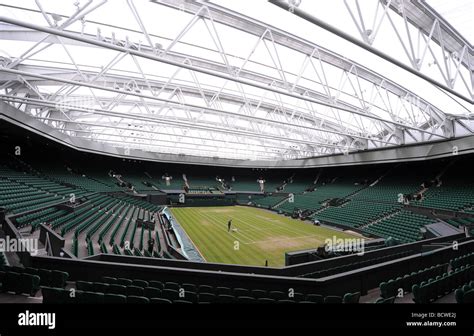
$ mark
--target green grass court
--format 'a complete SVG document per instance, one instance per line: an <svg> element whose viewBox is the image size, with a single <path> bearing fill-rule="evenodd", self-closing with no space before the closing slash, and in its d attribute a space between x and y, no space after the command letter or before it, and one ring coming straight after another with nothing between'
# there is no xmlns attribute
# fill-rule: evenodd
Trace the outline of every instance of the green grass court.
<svg viewBox="0 0 474 336"><path fill-rule="evenodd" d="M171 208L173 215L184 229L207 262L263 266L266 259L271 267L284 267L284 252L313 248L323 245L326 238L355 238L355 235L323 227L315 226L310 224L261 209L241 206L231 206L227 207L205 207ZM227 232L227 221L232 218L233 231Z"/></svg>

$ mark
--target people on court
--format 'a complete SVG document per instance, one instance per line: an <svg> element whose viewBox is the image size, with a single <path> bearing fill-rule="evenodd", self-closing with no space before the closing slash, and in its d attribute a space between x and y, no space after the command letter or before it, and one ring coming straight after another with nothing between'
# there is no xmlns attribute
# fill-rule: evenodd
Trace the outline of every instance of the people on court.
<svg viewBox="0 0 474 336"><path fill-rule="evenodd" d="M227 226L228 228L228 232L230 232L232 225L232 219L229 219Z"/></svg>

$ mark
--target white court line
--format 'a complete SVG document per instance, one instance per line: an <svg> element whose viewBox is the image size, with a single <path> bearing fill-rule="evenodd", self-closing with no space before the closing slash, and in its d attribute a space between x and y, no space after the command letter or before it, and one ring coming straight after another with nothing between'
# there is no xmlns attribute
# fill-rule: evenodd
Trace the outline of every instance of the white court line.
<svg viewBox="0 0 474 336"><path fill-rule="evenodd" d="M256 208L251 210L254 210L263 211L263 212L268 214L268 223L279 228L290 231L292 233L298 233L305 234L306 232L296 229L296 231L294 231L282 225L287 224L288 223L277 224L273 222L276 221L277 221L281 223L280 220L279 216L281 216L282 215L277 215L270 212L266 212L265 210ZM277 216L275 220L269 216L272 215ZM266 216L254 215L260 217L264 217Z"/></svg>
<svg viewBox="0 0 474 336"><path fill-rule="evenodd" d="M254 229L248 229L246 230L264 231L268 232L272 230L273 227L274 228L276 228L288 231L292 233L293 234L306 233L304 232L297 232L281 226L271 222L273 221L269 221L265 222L269 224L272 228L262 228L256 226L244 220L240 219L236 219L236 221L239 221L243 223L252 227ZM249 244L261 242L261 241L250 239L250 242L243 244ZM288 237L284 239L290 239L293 237ZM306 235L306 237L309 237L313 235L311 235ZM269 240L262 240L265 241L271 241ZM319 235L315 235L313 236L317 236Z"/></svg>
<svg viewBox="0 0 474 336"><path fill-rule="evenodd" d="M292 233L293 234L305 234L307 233L299 230L295 231L294 231L288 228L278 224L274 223L270 220L267 222L265 222L270 224L270 226L275 227L279 229L285 230ZM246 223L251 226L255 228L256 227L251 224L249 224L249 223L242 220L242 222ZM265 230L264 228L263 230Z"/></svg>
<svg viewBox="0 0 474 336"><path fill-rule="evenodd" d="M272 242L287 241L295 239L299 239L317 237L322 239L317 239L320 240L322 243L323 241L323 240L320 235L311 235L307 236L291 237L290 237L279 239L270 239L255 241L248 243L243 243L247 245L251 244L267 242Z"/></svg>
<svg viewBox="0 0 474 336"><path fill-rule="evenodd" d="M234 221L240 222L253 228L254 229L240 229L236 232L249 240L246 242L242 241L243 244L249 244L256 243L262 241L255 240L242 232L243 230L248 231L248 230L263 231L267 232L272 230L272 228L277 228L281 230L286 230L286 231L296 235L301 234L301 233L306 234L306 232L300 231L294 231L286 227L284 227L269 220L265 222L269 224L270 228L264 228L258 227L252 224L247 221L240 218L233 218ZM221 230L227 231L225 228L221 227L215 218L198 210L195 211L199 212L203 216L210 220L218 226ZM307 235L304 237L311 237L314 235ZM288 237L284 239L290 239L293 237ZM270 241L268 240L262 240L265 241ZM317 234L313 236L318 236Z"/></svg>
<svg viewBox="0 0 474 336"><path fill-rule="evenodd" d="M269 242L273 241L275 242L293 239L298 239L318 237L323 241L321 234L317 234L309 235L305 232L300 230L292 230L284 225L287 223L280 223L278 224L271 220L268 220L264 223L269 225L268 229L256 226L251 223L247 220L242 219L233 217L233 221L240 222L245 225L252 228L244 229L238 228L238 231L231 232L233 238L239 240L242 244L247 245L265 242ZM303 236L289 237L274 239L255 240L249 236L249 232L269 232L276 229L283 231L279 234L284 234L289 232L296 235L301 234L306 234ZM200 209L192 209L194 214L205 218L209 220L212 224L216 226L223 231L227 232L226 228L222 226L218 219L217 219L211 215L204 212ZM241 237L236 237L236 234L240 235ZM255 215L252 212L251 215Z"/></svg>
<svg viewBox="0 0 474 336"><path fill-rule="evenodd" d="M221 226L217 219L213 217L198 210L196 210L200 215L205 217L211 221L214 225L226 232L234 234L237 233L245 237L247 239L240 239L237 237L236 237L233 235L231 236L238 240L244 244L246 244L245 240L253 241L251 238L244 234L240 232L240 230L232 232L228 232L225 228Z"/></svg>

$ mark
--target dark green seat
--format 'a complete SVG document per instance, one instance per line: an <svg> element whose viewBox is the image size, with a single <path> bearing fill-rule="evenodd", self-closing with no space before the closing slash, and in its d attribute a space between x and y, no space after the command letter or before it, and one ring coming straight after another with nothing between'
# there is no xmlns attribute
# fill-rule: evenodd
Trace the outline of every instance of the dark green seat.
<svg viewBox="0 0 474 336"><path fill-rule="evenodd" d="M127 303L127 297L124 295L109 293L108 293L104 295L104 303L114 304L117 303Z"/></svg>
<svg viewBox="0 0 474 336"><path fill-rule="evenodd" d="M135 286L137 286L143 288L148 287L149 285L148 281L136 279L132 281L132 285Z"/></svg>
<svg viewBox="0 0 474 336"><path fill-rule="evenodd" d="M132 285L133 281L131 279L123 278L118 278L117 280L117 284L124 285L124 286L128 286Z"/></svg>
<svg viewBox="0 0 474 336"><path fill-rule="evenodd" d="M172 302L170 300L162 298L151 298L150 301L150 303L157 304L171 304Z"/></svg>
<svg viewBox="0 0 474 336"><path fill-rule="evenodd" d="M161 290L164 289L164 284L162 282L153 280L149 282L149 287L152 287L157 288Z"/></svg>
<svg viewBox="0 0 474 336"><path fill-rule="evenodd" d="M257 300L255 298L247 296L238 296L237 299L237 303L243 303L248 304L257 303Z"/></svg>
<svg viewBox="0 0 474 336"><path fill-rule="evenodd" d="M168 299L172 301L180 299L179 294L180 293L176 290L169 289L165 289L163 290L162 291L162 298L164 298Z"/></svg>
<svg viewBox="0 0 474 336"><path fill-rule="evenodd" d="M359 303L360 296L360 292L356 292L354 293L346 293L343 297L343 303Z"/></svg>
<svg viewBox="0 0 474 336"><path fill-rule="evenodd" d="M290 295L289 299L293 300L297 302L303 301L305 299L305 295L301 293L295 292L292 296Z"/></svg>
<svg viewBox="0 0 474 336"><path fill-rule="evenodd" d="M44 286L41 289L43 299L43 303L50 304L63 304L68 302L69 300L69 291L63 289Z"/></svg>
<svg viewBox="0 0 474 336"><path fill-rule="evenodd" d="M267 291L258 289L254 290L252 290L251 293L252 296L257 299L262 298L268 298L268 294Z"/></svg>
<svg viewBox="0 0 474 336"><path fill-rule="evenodd" d="M474 303L474 289L472 289L464 293L463 302L461 303L470 304Z"/></svg>
<svg viewBox="0 0 474 336"><path fill-rule="evenodd" d="M127 296L144 296L144 288L132 285L126 287L127 291Z"/></svg>
<svg viewBox="0 0 474 336"><path fill-rule="evenodd" d="M185 283L181 285L181 289L182 288L187 292L192 292L197 293L197 289L198 290L196 285L187 283Z"/></svg>
<svg viewBox="0 0 474 336"><path fill-rule="evenodd" d="M176 290L177 292L180 288L180 285L178 283L172 282L166 282L165 285L164 289Z"/></svg>
<svg viewBox="0 0 474 336"><path fill-rule="evenodd" d="M69 278L69 274L66 272L61 271L57 270L53 270L51 273L51 281L50 283L51 287L63 288L66 286L68 278Z"/></svg>
<svg viewBox="0 0 474 336"><path fill-rule="evenodd" d="M93 283L92 287L94 292L106 293L108 289L109 285L109 284L104 283L100 282L93 282Z"/></svg>
<svg viewBox="0 0 474 336"><path fill-rule="evenodd" d="M143 290L145 290L145 296L149 298L160 298L161 296L161 290L157 288L151 287L147 287Z"/></svg>
<svg viewBox="0 0 474 336"><path fill-rule="evenodd" d="M455 294L456 302L459 303L474 303L474 289L470 289L470 286L463 286L463 288L456 289Z"/></svg>
<svg viewBox="0 0 474 336"><path fill-rule="evenodd" d="M28 273L22 273L24 274L20 274L18 288L17 294L18 293L28 294L30 296L35 296L38 291L40 288L40 277L36 275L26 274Z"/></svg>
<svg viewBox="0 0 474 336"><path fill-rule="evenodd" d="M205 285L200 285L198 291L200 293L209 293L216 294L215 292L215 288L213 286Z"/></svg>
<svg viewBox="0 0 474 336"><path fill-rule="evenodd" d="M207 293L203 292L198 294L198 302L201 303L213 303L216 299L216 298L215 294L211 293Z"/></svg>
<svg viewBox="0 0 474 336"><path fill-rule="evenodd" d="M419 303L423 304L424 303L428 303L427 290L426 292L425 282L423 282L419 285L417 284L413 285L412 290L413 296L413 300L415 303Z"/></svg>
<svg viewBox="0 0 474 336"><path fill-rule="evenodd" d="M185 291L183 292L177 292L179 293L179 297L178 299L189 301L193 303L197 302L198 297L196 293L195 292Z"/></svg>
<svg viewBox="0 0 474 336"><path fill-rule="evenodd" d="M216 294L221 295L234 295L232 289L228 287L220 286L215 289Z"/></svg>
<svg viewBox="0 0 474 336"><path fill-rule="evenodd" d="M378 304L393 304L395 301L395 296L388 298L378 298L375 303Z"/></svg>
<svg viewBox="0 0 474 336"><path fill-rule="evenodd" d="M249 290L242 288L234 288L233 293L233 295L237 297L242 296L251 296L251 294Z"/></svg>
<svg viewBox="0 0 474 336"><path fill-rule="evenodd" d="M40 285L43 286L47 286L54 287L52 286L51 286L52 274L51 270L45 269L39 269L38 272L38 274L41 279Z"/></svg>
<svg viewBox="0 0 474 336"><path fill-rule="evenodd" d="M127 303L132 304L143 304L150 303L150 301L147 297L139 296L129 295L131 296L127 296Z"/></svg>
<svg viewBox="0 0 474 336"><path fill-rule="evenodd" d="M107 293L113 294L117 294L126 296L127 294L127 287L123 285L115 284L111 284L108 286Z"/></svg>
<svg viewBox="0 0 474 336"><path fill-rule="evenodd" d="M384 282L383 282L380 284L381 296L385 298L389 297L396 296L398 288L397 283L392 279L388 280L390 281Z"/></svg>
<svg viewBox="0 0 474 336"><path fill-rule="evenodd" d="M93 284L94 283L85 281L79 280L77 281L76 282L76 287L78 290L85 291L93 291Z"/></svg>
<svg viewBox="0 0 474 336"><path fill-rule="evenodd" d="M283 300L288 298L288 295L286 293L279 291L270 291L269 294L269 298L271 298L275 300Z"/></svg>
<svg viewBox="0 0 474 336"><path fill-rule="evenodd" d="M117 278L105 276L102 277L102 282L110 284L117 284Z"/></svg>
<svg viewBox="0 0 474 336"><path fill-rule="evenodd" d="M79 297L79 303L92 304L104 303L104 294L102 293L98 293L94 292L84 291Z"/></svg>

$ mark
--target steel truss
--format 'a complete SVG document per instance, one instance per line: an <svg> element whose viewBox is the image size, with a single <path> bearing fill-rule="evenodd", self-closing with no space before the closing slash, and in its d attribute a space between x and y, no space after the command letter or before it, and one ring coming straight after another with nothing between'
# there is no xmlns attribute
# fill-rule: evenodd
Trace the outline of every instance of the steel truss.
<svg viewBox="0 0 474 336"><path fill-rule="evenodd" d="M89 1L70 15L47 12L41 1L36 0L37 8L24 8L0 5L18 11L41 16L47 25L39 25L5 16L0 17L0 40L35 42L24 54L0 59L0 96L3 101L68 135L121 147L168 153L260 160L292 159L387 147L412 142L438 140L455 137L458 128L473 133L465 117L450 115L394 82L346 58L296 36L209 2L162 0L149 5L153 8L173 8L177 15L186 15L189 21L176 36L160 36L149 31L140 11L131 0L125 3L139 30L87 19L96 11L112 4L106 1ZM251 49L239 54L226 52L224 31L231 29L246 36L253 36ZM78 47L88 50L106 50L115 56L101 63L80 64L76 53ZM189 44L185 37L196 30L207 35L213 43L212 47ZM59 61L41 58L47 48L59 48L68 56ZM151 70L150 63L167 70L172 76L159 76ZM289 52L299 56L290 66L284 55ZM134 66L126 71L117 65L125 60ZM118 32L104 37L102 30L108 28ZM89 24L97 28L96 35L85 29ZM258 52L267 54L264 60L253 57ZM118 39L118 33L125 34L128 38ZM156 41L167 41L164 46ZM210 57L201 57L205 51Z"/></svg>
<svg viewBox="0 0 474 336"><path fill-rule="evenodd" d="M296 7L291 1L269 0L270 2L288 10L362 47L375 53L385 59L417 75L464 100L472 104L474 103L474 47L460 34L439 14L423 0L386 0L372 1L344 0L345 8L353 22L360 40L354 38L331 25L315 17L310 17L311 13L306 12L303 8ZM395 40L391 39L391 43L376 43L385 39L388 30L396 36ZM402 62L390 56L393 53L404 54L405 58Z"/></svg>

